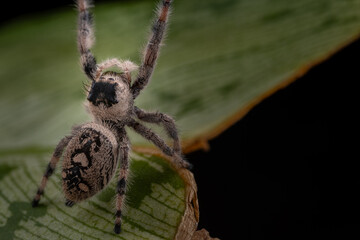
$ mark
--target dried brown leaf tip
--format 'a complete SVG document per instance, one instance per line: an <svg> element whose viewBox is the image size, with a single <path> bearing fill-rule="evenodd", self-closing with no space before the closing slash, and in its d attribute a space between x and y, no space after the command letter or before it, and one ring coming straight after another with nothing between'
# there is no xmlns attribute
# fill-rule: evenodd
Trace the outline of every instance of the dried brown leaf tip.
<svg viewBox="0 0 360 240"><path fill-rule="evenodd" d="M207 230L203 229L196 231L199 220L199 208L197 196L197 188L196 183L194 177L192 173L186 169L178 169L179 174L186 184L185 190L186 192L186 200L187 204L185 212L175 237L176 240L221 240L217 238L211 238Z"/></svg>
<svg viewBox="0 0 360 240"><path fill-rule="evenodd" d="M199 220L199 209L197 195L197 188L196 183L194 177L192 173L186 169L178 169L179 174L186 184L185 189L185 194L186 206L185 211L176 233L175 239L182 240L186 239L191 240L194 233L196 231Z"/></svg>

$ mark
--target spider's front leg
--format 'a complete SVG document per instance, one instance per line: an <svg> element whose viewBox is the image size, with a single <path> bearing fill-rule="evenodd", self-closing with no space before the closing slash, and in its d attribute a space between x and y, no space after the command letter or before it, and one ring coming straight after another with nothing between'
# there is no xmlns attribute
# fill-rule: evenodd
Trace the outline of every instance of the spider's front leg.
<svg viewBox="0 0 360 240"><path fill-rule="evenodd" d="M140 66L138 75L134 83L131 87L132 94L134 99L138 96L140 92L148 83L154 69L158 55L159 49L164 36L168 19L169 11L170 13L170 8L171 0L162 0L159 6L159 9L157 17L152 26L152 35L146 46L141 66Z"/></svg>
<svg viewBox="0 0 360 240"><path fill-rule="evenodd" d="M42 178L40 185L38 188L37 192L32 202L32 206L34 207L38 206L38 204L42 195L44 194L44 190L46 186L48 179L53 173L58 162L65 148L68 144L72 137L66 136L59 142L47 167Z"/></svg>
<svg viewBox="0 0 360 240"><path fill-rule="evenodd" d="M135 106L134 111L137 117L141 120L145 122L153 123L158 124L162 124L164 127L169 137L173 139L174 141L173 147L175 152L180 155L181 155L181 144L178 136L178 132L176 127L175 122L171 117L163 113L157 112L146 112L143 110Z"/></svg>
<svg viewBox="0 0 360 240"><path fill-rule="evenodd" d="M90 50L92 46L94 41L93 20L93 15L89 11L90 5L89 0L78 0L77 5L79 13L78 18L78 47L80 54L80 58L83 70L88 77L93 81L95 81L97 66L96 60Z"/></svg>
<svg viewBox="0 0 360 240"><path fill-rule="evenodd" d="M128 155L130 147L128 138L124 129L120 129L119 132L120 139L119 143L120 165L120 169L118 181L116 189L116 195L117 193L116 202L116 206L114 233L118 234L121 232L121 224L122 220L121 220L123 204L124 204L124 198L126 191L126 187L128 172L129 163L128 162Z"/></svg>
<svg viewBox="0 0 360 240"><path fill-rule="evenodd" d="M132 119L128 124L128 126L135 130L136 132L145 138L150 141L162 151L162 152L171 157L174 162L175 166L179 168L191 168L191 164L184 160L181 155L180 155L176 152L170 147L155 133L152 130L141 124Z"/></svg>

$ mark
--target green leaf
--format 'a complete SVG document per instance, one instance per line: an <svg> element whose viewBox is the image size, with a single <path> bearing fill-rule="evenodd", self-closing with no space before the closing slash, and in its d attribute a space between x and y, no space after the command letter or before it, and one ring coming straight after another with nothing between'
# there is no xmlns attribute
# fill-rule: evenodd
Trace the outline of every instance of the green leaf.
<svg viewBox="0 0 360 240"><path fill-rule="evenodd" d="M113 234L115 199L116 177L111 182L102 192L90 199L75 205L71 208L65 206L65 200L62 194L60 170L50 178L47 188L38 208L31 208L31 201L41 180L42 174L51 156L50 152L39 153L28 149L25 154L6 154L2 153L0 167L0 231L1 239L134 239L174 239L175 235L184 236L195 231L196 225L192 225L190 229L179 231L184 223L195 223L194 208L187 206L187 198L196 205L193 192L194 183L190 183L192 175L187 171L177 172L169 166L168 162L161 158L133 152L131 159L129 184L126 199L126 206L123 213L123 232L119 235Z"/></svg>
<svg viewBox="0 0 360 240"><path fill-rule="evenodd" d="M190 0L174 1L174 12L171 18L170 29L151 83L138 99L136 105L148 110L158 110L174 116L181 131L186 149L215 136L241 117L254 105L268 95L292 81L305 72L313 65L325 59L332 53L358 37L360 32L360 0L339 1L335 0L270 1L202 0L194 2ZM81 105L85 98L81 85L86 79L79 66L76 45L76 12L69 8L65 10L23 20L7 25L0 30L0 80L2 86L0 90L0 117L1 131L0 148L14 148L28 146L53 146L75 124L91 120ZM97 40L94 50L95 55L100 60L112 57L128 58L139 63L139 54L146 40L150 21L153 15L154 1L137 1L112 4L99 4L94 8ZM133 146L152 146L142 138L131 134Z"/></svg>
<svg viewBox="0 0 360 240"><path fill-rule="evenodd" d="M136 101L136 105L147 110L157 110L174 116L180 129L186 152L206 145L206 141L214 137L245 114L251 107L276 90L287 85L309 69L358 37L360 32L360 0L305 0L299 1L277 0L241 0L196 0L174 1L174 12L171 18L170 30L151 83ZM53 148L62 137L70 132L71 126L91 120L81 105L85 98L81 84L87 80L80 69L76 47L76 12L69 8L39 16L27 17L2 27L0 31L0 183L0 231L2 239L50 239L63 238L67 239L116 238L112 233L114 205L113 196L115 180L99 195L70 209L64 206L59 181L59 173L51 180L40 208L30 209L30 202ZM128 196L128 207L124 219L124 235L117 236L124 239L190 238L195 230L198 219L196 200L196 186L190 173L175 171L161 158L134 152L131 168L132 182ZM127 1L113 4L97 4L95 9L97 42L93 51L99 60L116 57L139 62L139 54L147 38L147 34L154 7L154 1ZM135 150L150 151L151 144L131 133L131 139Z"/></svg>

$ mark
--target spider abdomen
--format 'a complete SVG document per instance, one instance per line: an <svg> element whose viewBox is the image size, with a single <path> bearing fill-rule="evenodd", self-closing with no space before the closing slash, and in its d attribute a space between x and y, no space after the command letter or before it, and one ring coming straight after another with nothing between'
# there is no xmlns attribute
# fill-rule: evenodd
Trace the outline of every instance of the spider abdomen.
<svg viewBox="0 0 360 240"><path fill-rule="evenodd" d="M105 187L109 182L113 176L118 162L118 144L114 135L110 130L99 124L93 123L89 123L81 126L81 128L77 129L68 145L64 155L62 174L63 184L63 189L66 199L70 200L74 202L78 202L94 195Z"/></svg>

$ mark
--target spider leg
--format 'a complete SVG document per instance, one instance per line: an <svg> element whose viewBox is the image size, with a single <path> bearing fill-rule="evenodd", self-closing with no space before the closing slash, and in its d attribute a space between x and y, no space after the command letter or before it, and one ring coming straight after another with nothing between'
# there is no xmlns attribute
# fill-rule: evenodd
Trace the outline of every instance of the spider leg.
<svg viewBox="0 0 360 240"><path fill-rule="evenodd" d="M156 146L165 154L171 157L175 166L179 167L180 168L191 168L191 165L185 160L176 152L170 147L155 133L149 128L139 123L132 119L133 120L128 123L128 126L135 130L135 132L136 132L145 138L150 141Z"/></svg>
<svg viewBox="0 0 360 240"><path fill-rule="evenodd" d="M71 137L67 136L60 141L55 149L52 157L45 171L41 181L40 186L39 186L36 194L32 202L32 206L34 207L38 206L38 204L42 195L44 194L44 190L46 186L48 179L53 173L58 162L61 156L64 149L68 144L71 139Z"/></svg>
<svg viewBox="0 0 360 240"><path fill-rule="evenodd" d="M178 133L178 132L175 125L175 121L169 116L163 113L159 112L146 112L143 110L135 106L134 109L135 113L139 119L145 122L153 123L158 124L162 124L166 131L169 137L173 139L174 143L173 144L173 148L176 153L180 155L181 155L181 144L179 140Z"/></svg>
<svg viewBox="0 0 360 240"><path fill-rule="evenodd" d="M122 211L126 189L126 185L128 173L128 155L130 147L128 138L124 129L121 129L119 136L121 136L120 139L119 143L120 157L120 168L119 177L116 189L117 198L116 199L116 206L115 221L114 232L118 235L121 231L121 222Z"/></svg>
<svg viewBox="0 0 360 240"><path fill-rule="evenodd" d="M92 46L94 41L93 22L93 16L88 10L90 7L90 0L78 0L77 5L79 13L78 18L78 48L81 56L80 57L81 63L83 70L88 77L93 81L95 80L95 76L97 67L96 60L90 50Z"/></svg>
<svg viewBox="0 0 360 240"><path fill-rule="evenodd" d="M152 26L152 34L150 39L148 42L144 52L143 59L141 66L140 66L138 75L131 88L134 100L138 96L140 92L147 84L151 76L155 66L158 55L159 50L166 28L170 7L171 0L161 0L163 1L159 4L159 8L157 18L154 22Z"/></svg>

